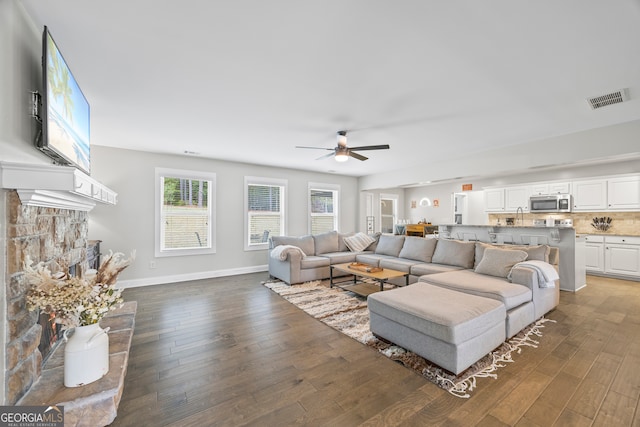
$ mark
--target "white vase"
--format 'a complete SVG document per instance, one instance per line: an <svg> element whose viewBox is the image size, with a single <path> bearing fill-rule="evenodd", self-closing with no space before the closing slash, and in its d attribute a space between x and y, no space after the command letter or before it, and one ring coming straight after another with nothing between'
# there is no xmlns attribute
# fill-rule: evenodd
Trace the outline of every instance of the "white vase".
<svg viewBox="0 0 640 427"><path fill-rule="evenodd" d="M79 387L94 382L106 375L109 370L109 340L107 332L110 328L102 329L97 323L91 325L81 326L65 331L64 338L66 342L64 354L64 385L67 387ZM70 331L74 332L68 336Z"/></svg>

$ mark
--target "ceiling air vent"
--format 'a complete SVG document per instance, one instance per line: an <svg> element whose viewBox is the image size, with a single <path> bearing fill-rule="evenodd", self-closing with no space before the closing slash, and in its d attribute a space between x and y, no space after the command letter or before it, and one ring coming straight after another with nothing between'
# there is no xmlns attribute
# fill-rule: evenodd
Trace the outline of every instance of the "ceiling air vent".
<svg viewBox="0 0 640 427"><path fill-rule="evenodd" d="M596 109L604 107L610 105L614 104L621 103L628 100L627 89L622 89L617 91L604 95L587 99L591 109Z"/></svg>

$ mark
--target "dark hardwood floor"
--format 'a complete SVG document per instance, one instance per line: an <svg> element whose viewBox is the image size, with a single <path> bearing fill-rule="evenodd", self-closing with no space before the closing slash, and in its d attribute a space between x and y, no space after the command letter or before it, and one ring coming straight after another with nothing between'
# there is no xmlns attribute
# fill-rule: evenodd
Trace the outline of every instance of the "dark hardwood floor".
<svg viewBox="0 0 640 427"><path fill-rule="evenodd" d="M561 292L561 305L547 316L558 323L548 323L538 349L524 348L514 362L499 370L498 380L482 378L469 400L454 397L409 370L314 319L259 284L269 276L263 273L125 290L125 300L138 300L136 326L124 391L114 426L230 426L241 425L274 426L296 425L329 426L375 425L520 426L640 426L640 283L588 276L588 286L576 293Z"/></svg>

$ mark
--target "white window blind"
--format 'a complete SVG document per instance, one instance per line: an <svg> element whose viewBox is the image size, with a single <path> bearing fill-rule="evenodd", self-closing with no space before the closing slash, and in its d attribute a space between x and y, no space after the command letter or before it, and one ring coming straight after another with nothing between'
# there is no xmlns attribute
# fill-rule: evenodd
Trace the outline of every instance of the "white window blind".
<svg viewBox="0 0 640 427"><path fill-rule="evenodd" d="M262 249L267 247L269 237L274 236L284 235L285 225L284 207L285 205L285 184L278 180L278 182L271 182L267 179L251 178L246 178L246 208L247 224L246 231L245 249Z"/></svg>
<svg viewBox="0 0 640 427"><path fill-rule="evenodd" d="M310 233L317 234L328 231L338 230L338 190L336 186L330 186L334 188L322 188L323 184L309 185L309 191ZM323 187L329 187L327 184Z"/></svg>

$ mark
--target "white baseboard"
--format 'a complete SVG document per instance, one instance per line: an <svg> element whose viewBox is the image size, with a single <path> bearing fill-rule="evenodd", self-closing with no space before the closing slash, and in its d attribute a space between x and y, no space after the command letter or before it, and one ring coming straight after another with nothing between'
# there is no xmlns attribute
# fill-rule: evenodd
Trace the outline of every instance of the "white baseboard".
<svg viewBox="0 0 640 427"><path fill-rule="evenodd" d="M124 289L129 288L148 286L162 284L188 281L230 276L245 274L268 271L268 265L255 266L238 268L223 270L208 271L185 274L181 274L168 276L162 276L145 278L141 279L125 280L118 281L118 285Z"/></svg>

